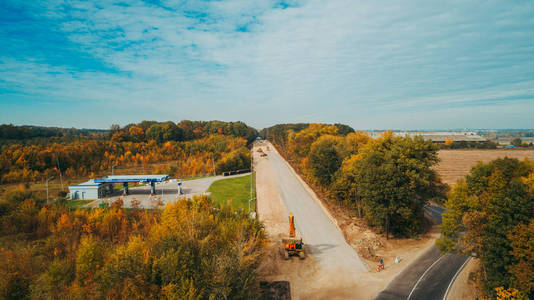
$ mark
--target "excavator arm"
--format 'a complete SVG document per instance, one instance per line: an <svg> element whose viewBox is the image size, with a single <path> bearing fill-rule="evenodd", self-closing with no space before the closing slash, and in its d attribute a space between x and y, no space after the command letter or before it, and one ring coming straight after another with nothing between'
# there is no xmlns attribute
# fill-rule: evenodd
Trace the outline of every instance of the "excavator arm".
<svg viewBox="0 0 534 300"><path fill-rule="evenodd" d="M289 236L290 238L294 238L295 236L295 228L294 217L291 212L289 215L289 226L290 232Z"/></svg>

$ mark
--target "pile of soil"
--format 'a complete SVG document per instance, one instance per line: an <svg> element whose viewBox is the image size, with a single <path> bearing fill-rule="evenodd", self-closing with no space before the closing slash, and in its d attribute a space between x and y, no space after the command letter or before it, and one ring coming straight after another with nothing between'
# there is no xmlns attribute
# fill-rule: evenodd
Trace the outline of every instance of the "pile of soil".
<svg viewBox="0 0 534 300"><path fill-rule="evenodd" d="M379 250L384 248L384 245L380 237L376 236L376 234L367 232L362 234L360 239L358 239L350 245L363 257L368 260L378 262L380 259Z"/></svg>

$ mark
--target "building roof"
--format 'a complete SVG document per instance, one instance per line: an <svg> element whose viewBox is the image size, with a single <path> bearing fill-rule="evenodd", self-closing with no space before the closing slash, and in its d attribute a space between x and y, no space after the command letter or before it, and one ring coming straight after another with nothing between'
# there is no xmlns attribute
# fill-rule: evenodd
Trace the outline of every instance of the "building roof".
<svg viewBox="0 0 534 300"><path fill-rule="evenodd" d="M141 181L150 182L160 182L165 180L169 178L169 175L115 175L113 176L107 176L102 178L94 179L94 182L99 183L114 183L119 182L117 183L124 182L143 182Z"/></svg>
<svg viewBox="0 0 534 300"><path fill-rule="evenodd" d="M465 141L470 142L480 142L487 141L487 139L473 132L399 132L394 135L405 136L422 136L426 140L430 140L434 142L444 142L448 140L455 142Z"/></svg>
<svg viewBox="0 0 534 300"><path fill-rule="evenodd" d="M92 179L89 180L89 181L75 185L69 185L69 187L89 187L100 186L101 183L94 183L96 182Z"/></svg>

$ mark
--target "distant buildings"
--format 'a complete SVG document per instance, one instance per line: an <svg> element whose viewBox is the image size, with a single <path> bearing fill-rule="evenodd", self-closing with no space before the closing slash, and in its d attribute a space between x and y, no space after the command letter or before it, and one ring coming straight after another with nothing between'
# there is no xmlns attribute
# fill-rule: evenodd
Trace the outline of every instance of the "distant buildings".
<svg viewBox="0 0 534 300"><path fill-rule="evenodd" d="M488 141L488 139L479 135L475 132L451 131L447 131L425 132L426 131L418 132L406 131L402 132L398 131L392 133L396 136L410 136L408 137L422 136L426 140L430 140L435 143L458 142L483 142ZM377 138L381 136L382 132L373 131L367 133L373 138Z"/></svg>
<svg viewBox="0 0 534 300"><path fill-rule="evenodd" d="M488 140L474 132L395 132L394 134L397 136L408 136L412 137L417 136L422 136L426 140L430 140L436 143L444 143L448 141L453 142L484 142Z"/></svg>

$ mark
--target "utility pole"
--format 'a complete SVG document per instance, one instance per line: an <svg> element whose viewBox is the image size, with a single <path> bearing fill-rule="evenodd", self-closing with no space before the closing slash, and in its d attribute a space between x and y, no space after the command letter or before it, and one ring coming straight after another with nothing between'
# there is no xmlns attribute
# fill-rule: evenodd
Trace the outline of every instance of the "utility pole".
<svg viewBox="0 0 534 300"><path fill-rule="evenodd" d="M53 176L49 177L51 178L46 179L46 191L47 199L47 203L49 203L49 193L48 184L49 180L53 179L55 177Z"/></svg>
<svg viewBox="0 0 534 300"><path fill-rule="evenodd" d="M59 159L57 153L56 154L56 159L59 172L60 180L61 188L62 192L64 190L63 185L62 178L61 167L60 169Z"/></svg>
<svg viewBox="0 0 534 300"><path fill-rule="evenodd" d="M389 238L389 206L388 204L386 215L386 240L390 239Z"/></svg>
<svg viewBox="0 0 534 300"><path fill-rule="evenodd" d="M250 214L251 207L251 203L253 195L253 151L251 151L251 159L250 172L251 170L250 179L250 196L248 206L248 211Z"/></svg>
<svg viewBox="0 0 534 300"><path fill-rule="evenodd" d="M213 155L211 159L212 159L213 172L213 176L216 176L215 167Z"/></svg>

